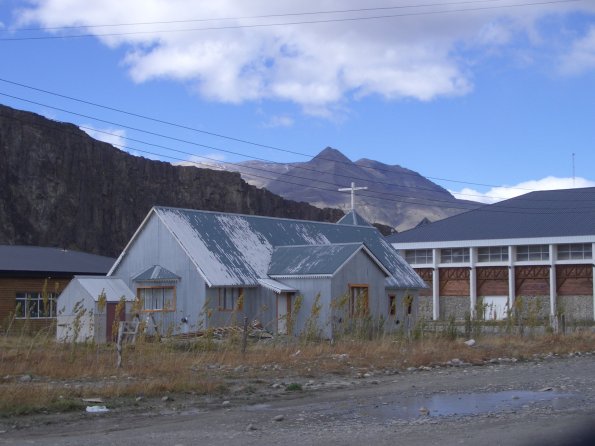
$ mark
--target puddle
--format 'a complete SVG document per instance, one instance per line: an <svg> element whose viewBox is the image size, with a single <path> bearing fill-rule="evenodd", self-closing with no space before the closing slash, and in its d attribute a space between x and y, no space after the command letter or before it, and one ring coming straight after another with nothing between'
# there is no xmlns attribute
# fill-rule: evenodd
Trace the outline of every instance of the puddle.
<svg viewBox="0 0 595 446"><path fill-rule="evenodd" d="M395 419L408 419L422 416L435 417L458 415L475 415L516 410L539 403L548 403L557 410L569 407L575 404L571 395L551 392L505 391L504 392L443 395L436 395L429 397L422 397L402 399L385 400L372 406L368 405L351 410L351 417L364 417L382 420ZM426 408L429 412L420 412L420 408Z"/></svg>
<svg viewBox="0 0 595 446"><path fill-rule="evenodd" d="M362 404L353 399L330 403L317 403L306 406L303 410L304 413L314 413L323 414L335 419L359 420L370 419L377 421L403 420L426 417L468 416L502 412L510 412L527 408L547 405L557 410L573 407L577 404L576 395L552 392L504 391L502 392L462 394L438 394L428 397L421 397L399 398L392 395L386 395L373 404L366 403ZM270 404L253 404L242 409L249 412L268 411L274 409ZM424 407L428 412L420 411Z"/></svg>

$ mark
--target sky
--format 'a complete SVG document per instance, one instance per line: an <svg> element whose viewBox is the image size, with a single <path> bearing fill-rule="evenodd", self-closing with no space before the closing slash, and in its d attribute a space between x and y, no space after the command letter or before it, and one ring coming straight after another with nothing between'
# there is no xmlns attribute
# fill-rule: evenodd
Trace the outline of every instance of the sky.
<svg viewBox="0 0 595 446"><path fill-rule="evenodd" d="M187 160L228 163L257 159L284 162L305 162L329 145L353 160L367 158L415 170L462 198L489 203L537 189L595 186L595 0L382 0L220 1L170 0L40 0L24 1L0 0L0 103L78 125L92 136L109 142L136 155L177 163Z"/></svg>

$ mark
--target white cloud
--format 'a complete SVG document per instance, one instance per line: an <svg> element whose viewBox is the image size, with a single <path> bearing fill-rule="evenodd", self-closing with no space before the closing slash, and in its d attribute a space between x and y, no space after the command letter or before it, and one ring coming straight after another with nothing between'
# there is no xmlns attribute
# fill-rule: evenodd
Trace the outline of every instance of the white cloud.
<svg viewBox="0 0 595 446"><path fill-rule="evenodd" d="M288 12L355 9L362 5L360 0L294 0L277 3L266 0L201 2L193 0L104 0L100 3L77 0L31 0L32 5L19 11L17 24L24 25L35 24L47 27L100 24L162 22L158 25L92 28L82 32L93 32L106 46L126 48L124 63L135 83L164 78L184 82L208 100L232 103L266 100L281 100L299 104L306 113L327 116L350 100L374 94L389 100L407 98L428 101L441 97L463 95L473 89L473 75L463 49L501 48L524 36L533 45L540 46L542 37L536 25L541 18L577 11L595 11L593 2L575 2L551 5L545 4L522 8L502 8L499 2L481 6L498 6L494 9L457 12L470 6L453 4L436 7L421 7L426 1L412 0L407 3L416 7L381 11L251 19L215 20L168 24L163 22L197 18L245 17ZM411 13L407 17L327 23L178 32L168 32L177 29L211 28L274 23ZM592 44L586 37L584 42L576 42L576 61L583 60L582 67L591 66ZM438 10L452 12L445 14L414 15ZM143 32L116 36L101 36L118 32Z"/></svg>
<svg viewBox="0 0 595 446"><path fill-rule="evenodd" d="M273 116L268 119L262 126L269 128L282 127L290 127L294 125L294 120L292 117L284 115L276 115L278 116Z"/></svg>
<svg viewBox="0 0 595 446"><path fill-rule="evenodd" d="M81 125L81 130L82 130L94 139L108 143L118 148L122 149L126 149L126 131L123 129L112 128L108 128L98 129L93 126L88 124Z"/></svg>
<svg viewBox="0 0 595 446"><path fill-rule="evenodd" d="M595 69L595 25L588 30L585 36L574 42L569 52L562 57L560 70L564 74L571 75L575 75Z"/></svg>
<svg viewBox="0 0 595 446"><path fill-rule="evenodd" d="M566 189L588 187L595 187L595 182L581 177L571 178L559 178L550 176L542 179L523 182L516 185L496 187L484 192L480 192L470 188L464 188L459 191L450 191L456 198L461 199L481 202L489 204L493 203L525 194L531 191L544 190Z"/></svg>

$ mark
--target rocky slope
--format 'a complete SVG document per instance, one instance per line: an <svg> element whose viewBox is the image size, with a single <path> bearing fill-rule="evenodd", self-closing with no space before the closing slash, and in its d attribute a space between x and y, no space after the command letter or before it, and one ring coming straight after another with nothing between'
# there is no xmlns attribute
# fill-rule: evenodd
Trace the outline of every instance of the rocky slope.
<svg viewBox="0 0 595 446"><path fill-rule="evenodd" d="M29 112L20 111L0 105L0 244L14 244L56 246L112 256L118 255L151 207L157 205L325 221L336 221L344 214L336 209L321 209L308 204L287 200L266 190L249 185L236 173L177 166L130 155L107 144L93 139L74 125L56 122Z"/></svg>

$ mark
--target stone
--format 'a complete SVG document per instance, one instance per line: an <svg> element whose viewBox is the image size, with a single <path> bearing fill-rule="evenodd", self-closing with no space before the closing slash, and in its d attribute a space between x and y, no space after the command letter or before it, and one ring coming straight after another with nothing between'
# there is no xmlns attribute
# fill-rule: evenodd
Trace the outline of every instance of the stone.
<svg viewBox="0 0 595 446"><path fill-rule="evenodd" d="M28 382L32 381L32 376L30 375L26 374L19 377L19 382Z"/></svg>
<svg viewBox="0 0 595 446"><path fill-rule="evenodd" d="M273 419L274 421L279 422L284 420L285 419L284 415L280 414L278 415L276 415Z"/></svg>
<svg viewBox="0 0 595 446"><path fill-rule="evenodd" d="M170 396L166 396L168 395L161 397L161 401L165 402L169 402L173 401L173 398Z"/></svg>
<svg viewBox="0 0 595 446"><path fill-rule="evenodd" d="M259 429L254 425L255 424L250 423L247 427L248 432L249 431L254 431Z"/></svg>
<svg viewBox="0 0 595 446"><path fill-rule="evenodd" d="M477 342L473 339L470 339L466 341L465 340L464 344L470 347L474 346L476 343Z"/></svg>
<svg viewBox="0 0 595 446"><path fill-rule="evenodd" d="M222 406L229 406L231 404L229 400L226 400L222 402Z"/></svg>

